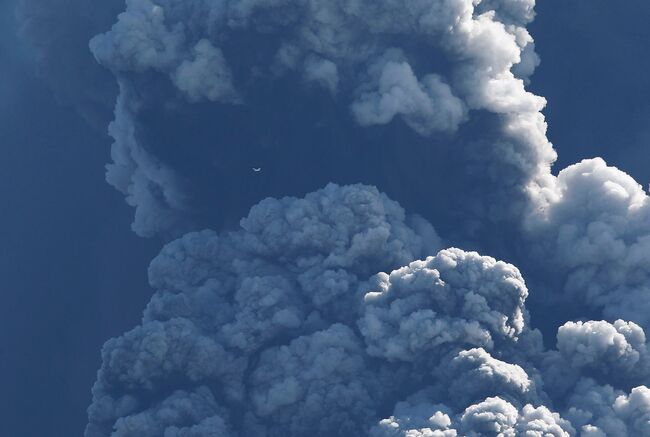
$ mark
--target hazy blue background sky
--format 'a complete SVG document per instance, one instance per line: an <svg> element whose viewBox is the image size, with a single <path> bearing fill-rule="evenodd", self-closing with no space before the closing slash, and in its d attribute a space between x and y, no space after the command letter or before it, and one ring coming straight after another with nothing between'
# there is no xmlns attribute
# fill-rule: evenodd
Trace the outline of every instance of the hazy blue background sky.
<svg viewBox="0 0 650 437"><path fill-rule="evenodd" d="M584 0L566 1L547 0L538 2L536 19L529 28L536 42L536 47L542 61L533 78L530 88L534 92L547 98L548 104L545 113L549 127L549 137L558 151L559 158L555 168L563 168L579 159L602 155L611 164L619 167L636 178L638 182L646 186L650 180L650 105L647 98L650 93L650 77L647 73L650 32L645 24L650 13L650 7L645 1L633 0L624 6L603 1L588 1Z"/></svg>
<svg viewBox="0 0 650 437"><path fill-rule="evenodd" d="M4 279L2 290L4 302L0 309L3 328L0 333L1 405L0 434L9 436L80 435L84 425L90 389L99 361L99 347L108 338L133 325L140 317L142 308L149 297L146 279L146 266L160 246L156 242L139 238L130 231L130 211L122 197L105 184L103 167L108 159L109 139L92 128L71 109L59 105L48 88L38 76L26 50L17 38L12 4L4 2L0 14L0 136L3 154L0 164L0 195L2 207L2 249L0 253L0 274Z"/></svg>
<svg viewBox="0 0 650 437"><path fill-rule="evenodd" d="M146 267L161 245L159 241L139 238L130 229L132 214L122 196L105 183L103 165L109 160L109 138L78 115L72 108L59 104L30 61L31 51L18 39L13 0L0 5L0 146L3 152L0 161L0 236L0 276L2 280L3 303L0 307L0 434L9 436L80 435L85 424L91 386L100 362L99 352L102 342L136 324L151 293L146 282ZM636 0L620 3L597 0L546 0L537 5L537 18L530 28L542 61L532 79L531 90L549 99L545 114L549 123L549 136L559 153L559 168L582 158L601 155L646 185L650 179L650 77L647 73L650 66L650 7L647 2Z"/></svg>

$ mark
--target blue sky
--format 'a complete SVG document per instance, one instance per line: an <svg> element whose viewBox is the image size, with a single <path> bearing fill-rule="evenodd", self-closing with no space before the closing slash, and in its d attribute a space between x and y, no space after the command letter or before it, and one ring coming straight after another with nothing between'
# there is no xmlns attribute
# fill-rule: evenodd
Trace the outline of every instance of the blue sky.
<svg viewBox="0 0 650 437"><path fill-rule="evenodd" d="M1 45L2 71L0 133L3 143L4 156L1 163L3 249L0 254L0 271L6 282L3 291L5 302L1 310L4 327L1 334L2 354L2 423L0 433L4 435L80 435L85 419L90 387L98 366L100 345L108 338L126 329L139 319L142 307L148 298L146 270L149 259L156 253L157 244L136 237L129 229L130 220L129 211L122 198L106 185L103 174L109 143L102 135L88 126L74 111L59 104L50 90L39 77L24 48L14 35L15 29L9 4L4 7Z"/></svg>
<svg viewBox="0 0 650 437"><path fill-rule="evenodd" d="M646 186L650 180L648 165L650 108L647 102L650 80L646 74L647 44L648 32L644 24L650 8L645 2L634 0L623 6L600 0L592 2L578 0L569 2L553 1L539 2L536 8L538 15L536 20L530 27L542 60L531 85L532 90L548 99L548 105L545 111L549 125L549 135L559 152L558 168L586 157L603 156L612 164L620 167Z"/></svg>

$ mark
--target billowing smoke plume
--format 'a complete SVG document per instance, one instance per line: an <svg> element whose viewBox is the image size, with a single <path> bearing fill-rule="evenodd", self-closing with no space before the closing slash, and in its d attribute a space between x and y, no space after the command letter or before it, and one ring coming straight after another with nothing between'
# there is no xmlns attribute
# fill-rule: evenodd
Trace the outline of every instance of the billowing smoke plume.
<svg viewBox="0 0 650 437"><path fill-rule="evenodd" d="M106 343L91 406L87 436L218 436L355 435L388 436L577 435L648 435L645 418L650 412L650 391L643 385L650 376L650 356L643 328L629 321L567 322L557 333L557 349L545 350L539 332L532 329L525 303L529 292L519 271L512 265L458 249L440 250L440 238L422 218L406 216L400 206L369 186L329 186L304 198L267 199L254 207L236 230L219 234L209 231L189 234L168 244L150 266L150 283L157 290L145 312L142 325Z"/></svg>
<svg viewBox="0 0 650 437"><path fill-rule="evenodd" d="M547 295L563 294L564 303L573 302L610 319L622 318L635 321L646 327L650 326L650 206L650 199L642 187L628 175L616 168L608 167L601 158L580 162L561 171L549 189L542 191L538 202L533 204L538 208L527 217L526 243L531 261L542 268L535 273Z"/></svg>
<svg viewBox="0 0 650 437"><path fill-rule="evenodd" d="M319 436L346 431L358 432L371 421L387 390L397 390L388 363L379 362L364 352L363 340L354 323L360 316L364 288L360 284L380 267L389 270L437 250L441 243L434 230L419 217L406 217L400 206L369 186L329 186L302 199L265 200L251 210L238 231L221 235L208 231L189 234L169 244L150 265L150 283L158 290L146 310L142 326L106 344L103 353L104 363L93 391L94 401L90 409L89 436L109 435L115 426L119 435L144 435L150 417L156 417L156 409L174 410L178 400L200 386L203 394L190 396L193 403L203 399L205 410L224 408L225 414L209 416L239 430L265 429L268 435L304 434L312 430ZM190 418L180 410L170 420L155 424L163 429L173 426L194 427L205 417ZM155 428L150 435L163 435ZM122 423L134 427L133 434Z"/></svg>
<svg viewBox="0 0 650 437"><path fill-rule="evenodd" d="M149 274L154 293L140 326L106 343L89 413L86 436L486 436L650 436L650 361L645 333L650 327L650 204L647 193L630 177L596 157L551 174L555 152L547 139L542 99L524 88L539 61L526 26L534 17L534 0L304 0L128 0L116 20L89 41L93 57L116 76L119 91L109 132L114 140L107 178L136 210L133 228L139 235L174 237L152 263ZM515 266L450 245L491 253L519 265L528 283Z"/></svg>
<svg viewBox="0 0 650 437"><path fill-rule="evenodd" d="M556 155L545 136L544 99L527 92L523 86L539 61L525 26L533 17L533 1L473 2L469 0L352 2L346 1L226 1L130 0L110 31L94 37L89 45L98 61L116 74L121 90L111 134L115 141L107 180L126 194L136 211L134 228L140 235L173 234L202 225L234 224L251 205L269 195L303 195L332 181L371 183L426 216L438 226L468 240L492 223L512 220L522 211L527 186L541 184ZM251 180L251 167L263 167L256 180ZM421 198L440 199L424 207Z"/></svg>

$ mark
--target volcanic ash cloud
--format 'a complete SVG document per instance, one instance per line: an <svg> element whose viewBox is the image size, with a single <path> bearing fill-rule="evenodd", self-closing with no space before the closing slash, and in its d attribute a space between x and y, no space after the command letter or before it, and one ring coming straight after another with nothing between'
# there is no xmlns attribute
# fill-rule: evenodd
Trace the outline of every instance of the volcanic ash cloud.
<svg viewBox="0 0 650 437"><path fill-rule="evenodd" d="M367 182L402 198L443 196L444 207L424 209L429 218L453 228L473 229L518 217L525 203L525 187L543 185L556 154L545 136L544 99L527 91L524 86L539 61L525 25L533 19L533 1L474 2L470 0L307 1L227 1L129 0L111 29L94 37L89 45L98 62L112 71L121 87L111 134L115 141L107 177L136 210L133 228L139 235L179 235L191 229L241 217L250 206L268 195L303 195L330 182ZM264 160L266 183L259 187L250 182L249 170ZM232 187L249 186L250 194L234 193ZM283 174L294 174L289 182ZM397 170L401 178L390 177Z"/></svg>
<svg viewBox="0 0 650 437"><path fill-rule="evenodd" d="M643 328L629 321L568 323L558 330L558 350L544 348L539 332L531 328L525 302L529 292L517 267L460 248L440 250L441 240L431 226L418 216L407 216L399 205L369 186L330 186L301 198L268 199L253 207L237 231L218 233L210 231L189 234L168 244L150 266L150 284L157 290L146 309L141 326L107 342L102 352L103 362L94 389L86 436L171 435L373 435L577 435L601 435L616 429L632 435L645 432L639 418L648 413L647 344Z"/></svg>
<svg viewBox="0 0 650 437"><path fill-rule="evenodd" d="M140 326L106 343L89 413L86 436L318 436L649 435L648 340L650 208L647 193L632 178L595 157L551 174L555 153L547 138L542 98L525 90L538 60L526 25L534 18L533 1L408 0L356 1L220 1L129 0L111 28L90 40L91 53L117 78L119 93L109 131L114 141L107 177L135 209L134 230L142 236L176 236L150 265L149 276L154 292ZM496 253L522 268L475 252L447 246L460 242ZM400 204L419 212L409 216ZM358 180L378 186L348 184Z"/></svg>

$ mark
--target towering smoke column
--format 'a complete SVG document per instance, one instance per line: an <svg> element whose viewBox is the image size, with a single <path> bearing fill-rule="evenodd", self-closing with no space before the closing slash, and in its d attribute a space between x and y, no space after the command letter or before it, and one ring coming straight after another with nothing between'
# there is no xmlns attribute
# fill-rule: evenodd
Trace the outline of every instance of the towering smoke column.
<svg viewBox="0 0 650 437"><path fill-rule="evenodd" d="M524 88L538 61L526 24L533 19L533 0L401 0L361 1L229 0L129 0L112 28L90 40L92 54L118 78L119 94L110 131L114 141L107 177L135 209L134 230L144 236L176 236L208 226L220 230L191 232L169 243L150 266L149 277L155 292L139 327L105 343L85 436L485 436L557 436L650 435L650 362L645 332L649 327L650 199L631 177L595 158L551 174L555 154L545 134L544 100ZM518 262L529 283L513 265L458 248L446 249L430 221L448 244L467 244Z"/></svg>

